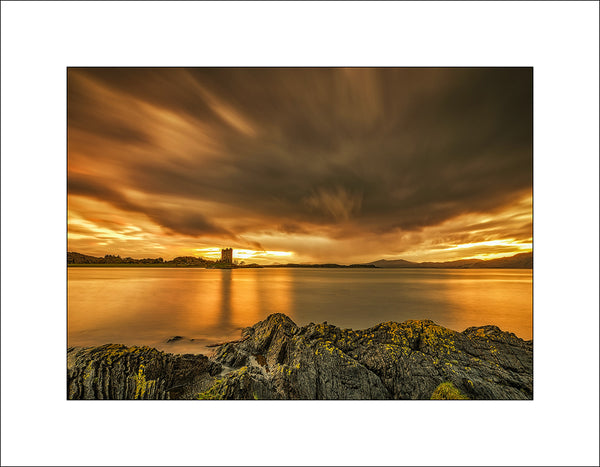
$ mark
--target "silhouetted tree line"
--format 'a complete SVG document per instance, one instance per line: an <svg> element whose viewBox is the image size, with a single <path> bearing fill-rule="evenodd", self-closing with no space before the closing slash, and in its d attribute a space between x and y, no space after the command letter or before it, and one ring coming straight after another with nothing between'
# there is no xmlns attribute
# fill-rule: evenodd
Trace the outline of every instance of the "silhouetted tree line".
<svg viewBox="0 0 600 467"><path fill-rule="evenodd" d="M70 264L164 264L187 265L204 265L214 262L190 256L181 257L177 257L170 261L165 261L162 257L156 258L149 258L135 259L131 257L127 257L123 258L118 255L112 255L108 254L103 257L96 257L73 252L67 252L67 263Z"/></svg>
<svg viewBox="0 0 600 467"><path fill-rule="evenodd" d="M156 264L169 265L179 267L195 266L209 268L255 267L261 267L256 264L241 265L226 263L218 260L216 261L205 259L201 257L187 256L180 256L167 261L162 258L148 258L136 259L129 257L124 258L118 255L112 255L108 254L103 257L96 257L75 252L67 252L67 264L113 264L117 265L128 264Z"/></svg>

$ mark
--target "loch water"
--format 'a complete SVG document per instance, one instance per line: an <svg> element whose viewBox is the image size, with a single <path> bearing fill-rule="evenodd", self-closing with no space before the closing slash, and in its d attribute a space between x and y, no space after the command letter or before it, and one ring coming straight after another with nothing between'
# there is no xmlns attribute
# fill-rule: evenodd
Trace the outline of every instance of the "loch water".
<svg viewBox="0 0 600 467"><path fill-rule="evenodd" d="M344 328L365 329L382 322L415 319L429 319L448 328L461 331L468 327L492 324L527 340L532 338L532 270L522 269L354 269L286 268L238 269L71 267L68 271L67 292L68 296L67 323L68 346L91 346L112 343L131 345L146 345L177 353L208 353L207 345L238 339L242 328L253 324L276 312L286 313L297 325L326 322Z"/></svg>

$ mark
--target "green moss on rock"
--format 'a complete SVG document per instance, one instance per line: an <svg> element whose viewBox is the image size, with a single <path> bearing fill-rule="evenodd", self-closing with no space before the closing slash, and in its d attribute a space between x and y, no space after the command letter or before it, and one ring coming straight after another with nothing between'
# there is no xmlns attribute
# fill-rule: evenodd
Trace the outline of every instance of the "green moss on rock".
<svg viewBox="0 0 600 467"><path fill-rule="evenodd" d="M460 392L451 382L445 382L438 385L431 396L431 400L468 400L469 398L465 395Z"/></svg>
<svg viewBox="0 0 600 467"><path fill-rule="evenodd" d="M222 400L224 397L224 387L223 380L219 379L214 382L214 383L211 387L197 395L196 399L201 400Z"/></svg>

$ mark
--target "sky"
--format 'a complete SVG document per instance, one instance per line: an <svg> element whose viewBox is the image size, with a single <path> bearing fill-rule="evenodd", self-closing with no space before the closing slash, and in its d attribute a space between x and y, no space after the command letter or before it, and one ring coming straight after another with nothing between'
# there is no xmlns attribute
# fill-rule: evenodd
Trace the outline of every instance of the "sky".
<svg viewBox="0 0 600 467"><path fill-rule="evenodd" d="M532 251L533 109L533 77L532 68L69 68L67 72L68 174L68 250L96 256L115 254L137 258L189 256L217 258L221 248L233 247L234 259L248 263L358 263L378 260L445 261L467 258L489 259Z"/></svg>

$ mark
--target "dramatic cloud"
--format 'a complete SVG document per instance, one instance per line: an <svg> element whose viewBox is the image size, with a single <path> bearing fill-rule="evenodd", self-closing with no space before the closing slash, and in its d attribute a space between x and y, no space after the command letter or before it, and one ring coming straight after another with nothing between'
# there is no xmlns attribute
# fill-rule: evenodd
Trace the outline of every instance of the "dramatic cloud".
<svg viewBox="0 0 600 467"><path fill-rule="evenodd" d="M164 248L163 257L198 253L199 249L229 246L240 249L284 252L286 260L354 262L396 257L417 260L438 260L513 254L531 247L532 147L532 70L528 68L375 69L279 68L73 68L68 70L68 140L69 248L84 253L150 254L154 245ZM104 207L93 216L89 210L92 202ZM262 257L280 261L276 253ZM107 230L116 234L104 239Z"/></svg>

